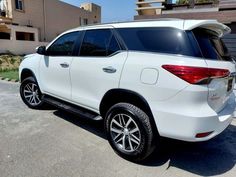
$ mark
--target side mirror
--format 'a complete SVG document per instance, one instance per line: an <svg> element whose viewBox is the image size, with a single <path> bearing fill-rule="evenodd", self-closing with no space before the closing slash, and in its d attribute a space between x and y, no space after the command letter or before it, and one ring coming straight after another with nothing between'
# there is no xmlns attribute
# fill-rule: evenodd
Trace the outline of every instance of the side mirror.
<svg viewBox="0 0 236 177"><path fill-rule="evenodd" d="M41 55L46 55L47 51L46 53L46 47L45 46L41 46L37 48L37 53Z"/></svg>

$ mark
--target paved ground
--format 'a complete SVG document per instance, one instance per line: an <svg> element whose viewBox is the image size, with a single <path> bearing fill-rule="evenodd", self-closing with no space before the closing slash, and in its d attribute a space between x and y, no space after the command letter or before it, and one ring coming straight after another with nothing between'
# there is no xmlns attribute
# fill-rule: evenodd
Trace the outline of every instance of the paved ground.
<svg viewBox="0 0 236 177"><path fill-rule="evenodd" d="M18 93L18 84L9 83L0 81L0 177L91 177L95 176L108 177L124 176L127 177L176 176L181 177L198 176L215 176L215 175L236 177L236 120L234 120L231 126L222 134L216 138L208 142L200 143L187 143L170 140L163 140L162 152L155 152L152 157L142 164L135 164L122 159L113 152L106 140L103 130L102 122L94 122L85 120L65 112L51 109L42 111L30 110L22 103Z"/></svg>

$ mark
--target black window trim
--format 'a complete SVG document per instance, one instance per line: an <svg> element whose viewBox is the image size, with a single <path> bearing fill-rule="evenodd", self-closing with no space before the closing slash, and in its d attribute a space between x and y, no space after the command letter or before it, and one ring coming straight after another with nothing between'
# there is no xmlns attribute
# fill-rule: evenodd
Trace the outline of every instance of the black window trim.
<svg viewBox="0 0 236 177"><path fill-rule="evenodd" d="M74 47L73 53L74 55L72 56L77 57L78 57L78 56L80 52L81 48L85 33L85 30L80 30L82 31L75 31L77 32L81 32L81 35L80 36L77 40Z"/></svg>
<svg viewBox="0 0 236 177"><path fill-rule="evenodd" d="M121 36L119 34L116 28L114 28L113 31L115 37L117 41L120 46L121 50L126 51L128 51L128 48L125 43Z"/></svg>
<svg viewBox="0 0 236 177"><path fill-rule="evenodd" d="M199 52L201 56L197 58L199 58L205 59L205 58L203 54L200 46L198 42L197 41L196 37L193 32L192 30L186 30L187 35L190 41L192 46L196 48L193 49L198 50L198 52Z"/></svg>
<svg viewBox="0 0 236 177"><path fill-rule="evenodd" d="M77 53L76 57L85 58L110 58L122 52L127 51L127 49L124 49L124 48L120 41L118 37L119 37L114 28L100 28L96 29L87 29L83 31L83 34L81 38L79 49L77 52ZM109 42L109 44L111 40L114 35L116 41L119 46L120 50L117 51L107 56L81 56L80 53L82 46L82 44L84 40L85 35L87 31L93 31L96 30L110 30L112 35L111 36L109 40L110 40Z"/></svg>
<svg viewBox="0 0 236 177"><path fill-rule="evenodd" d="M76 47L81 47L77 45L81 43L81 41L80 43L82 36L83 36L83 31L73 31L74 32L71 32L65 33L61 35L49 46L48 46L46 50L47 56L52 57L73 57L77 56L76 52L76 50L77 52ZM50 53L48 53L48 51L50 48L52 46L59 40L64 36L70 34L74 33L78 33L79 34L81 32L82 34L79 35L77 37L75 40L75 42L72 48L72 54L70 55L50 55Z"/></svg>

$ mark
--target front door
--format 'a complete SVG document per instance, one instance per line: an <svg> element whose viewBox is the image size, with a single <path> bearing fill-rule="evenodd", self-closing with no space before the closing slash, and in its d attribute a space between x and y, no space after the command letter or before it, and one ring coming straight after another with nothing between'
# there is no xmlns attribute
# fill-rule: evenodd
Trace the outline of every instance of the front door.
<svg viewBox="0 0 236 177"><path fill-rule="evenodd" d="M71 100L71 89L70 70L73 58L73 50L77 40L80 34L79 33L81 32L71 32L73 33L68 33L58 38L47 50L47 56L43 56L41 60L40 67L40 79L42 87L42 91L47 94L61 98L69 100Z"/></svg>

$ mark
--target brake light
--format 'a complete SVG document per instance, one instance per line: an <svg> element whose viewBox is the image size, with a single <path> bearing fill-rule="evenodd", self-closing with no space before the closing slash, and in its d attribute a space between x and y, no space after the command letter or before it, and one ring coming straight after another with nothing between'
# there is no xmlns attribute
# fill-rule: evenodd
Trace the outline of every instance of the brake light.
<svg viewBox="0 0 236 177"><path fill-rule="evenodd" d="M225 69L210 68L196 67L189 66L173 65L163 65L162 68L163 68L176 76L182 79L191 84L205 84L209 83L211 79L216 78L223 78L229 76L230 74L229 70Z"/></svg>

